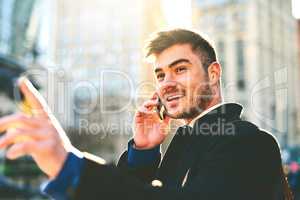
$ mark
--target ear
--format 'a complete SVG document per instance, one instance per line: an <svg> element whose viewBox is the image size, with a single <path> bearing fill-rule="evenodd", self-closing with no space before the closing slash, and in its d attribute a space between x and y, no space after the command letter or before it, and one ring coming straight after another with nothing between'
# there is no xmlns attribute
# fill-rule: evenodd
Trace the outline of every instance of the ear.
<svg viewBox="0 0 300 200"><path fill-rule="evenodd" d="M213 62L213 64L212 62L208 68L208 73L209 81L211 85L214 85L219 83L221 76L221 65L217 62Z"/></svg>

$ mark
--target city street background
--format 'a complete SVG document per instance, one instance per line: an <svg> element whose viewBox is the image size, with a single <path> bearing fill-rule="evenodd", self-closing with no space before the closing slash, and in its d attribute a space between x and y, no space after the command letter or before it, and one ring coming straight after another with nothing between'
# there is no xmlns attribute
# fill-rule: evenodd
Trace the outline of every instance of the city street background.
<svg viewBox="0 0 300 200"><path fill-rule="evenodd" d="M218 59L222 66L222 78L223 94L226 102L238 102L244 106L243 117L275 135L281 147L283 160L286 165L286 172L293 171L298 173L300 160L300 93L298 88L300 81L300 0L215 0L86 0L82 1L62 0L0 0L0 117L21 110L14 92L14 81L22 74L29 76L47 101L53 112L62 124L75 147L102 157L111 162L115 162L127 146L127 140L133 136L131 126L134 112L138 106L155 91L155 83L153 69L144 59L143 49L146 40L152 32L177 27L194 29L211 41L216 50ZM44 199L38 192L40 184L47 180L28 157L15 161L6 160L4 150L0 154L0 197L7 194L3 199L9 199L9 191L20 192L20 199ZM163 146L163 152L172 138L172 133ZM177 123L173 122L171 131L175 131Z"/></svg>

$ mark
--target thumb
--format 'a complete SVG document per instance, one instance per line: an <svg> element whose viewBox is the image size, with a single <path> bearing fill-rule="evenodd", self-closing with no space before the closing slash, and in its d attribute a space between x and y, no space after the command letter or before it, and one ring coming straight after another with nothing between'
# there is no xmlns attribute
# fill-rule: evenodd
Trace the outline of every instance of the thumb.
<svg viewBox="0 0 300 200"><path fill-rule="evenodd" d="M167 125L168 125L171 119L167 114L164 114L164 116L163 123Z"/></svg>
<svg viewBox="0 0 300 200"><path fill-rule="evenodd" d="M18 79L18 85L20 89L20 91L24 97L23 104L23 110L31 110L32 114L38 114L36 113L45 114L45 109L47 108L47 104L43 97L41 95L27 78L23 77L22 77Z"/></svg>

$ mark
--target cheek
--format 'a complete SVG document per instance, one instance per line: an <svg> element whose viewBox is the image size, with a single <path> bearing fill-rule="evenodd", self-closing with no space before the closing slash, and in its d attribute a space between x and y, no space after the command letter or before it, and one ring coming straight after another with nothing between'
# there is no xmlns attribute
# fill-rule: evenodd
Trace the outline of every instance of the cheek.
<svg viewBox="0 0 300 200"><path fill-rule="evenodd" d="M204 84L199 84L199 81L197 84L193 84L189 86L191 87L186 88L186 99L185 101L190 104L197 104L199 98L203 93L203 88L205 88Z"/></svg>
<svg viewBox="0 0 300 200"><path fill-rule="evenodd" d="M163 95L163 91L162 90L163 88L161 84L160 83L156 83L156 87L155 90L159 97L161 98Z"/></svg>
<svg viewBox="0 0 300 200"><path fill-rule="evenodd" d="M192 82L194 81L189 81L187 85L185 85L186 90L186 94L188 97L192 97L197 94L197 92L200 86L198 81L198 83Z"/></svg>
<svg viewBox="0 0 300 200"><path fill-rule="evenodd" d="M193 85L194 79L194 78L190 73L188 74L183 75L176 80L179 82L187 88Z"/></svg>

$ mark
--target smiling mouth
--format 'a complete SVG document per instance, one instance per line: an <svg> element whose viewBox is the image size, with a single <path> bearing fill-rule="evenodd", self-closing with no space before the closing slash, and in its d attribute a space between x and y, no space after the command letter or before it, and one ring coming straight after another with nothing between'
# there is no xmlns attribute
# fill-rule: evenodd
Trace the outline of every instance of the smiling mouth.
<svg viewBox="0 0 300 200"><path fill-rule="evenodd" d="M173 95L166 98L167 102L174 101L172 100L177 100L183 97L185 95L181 94L177 94L179 95Z"/></svg>

